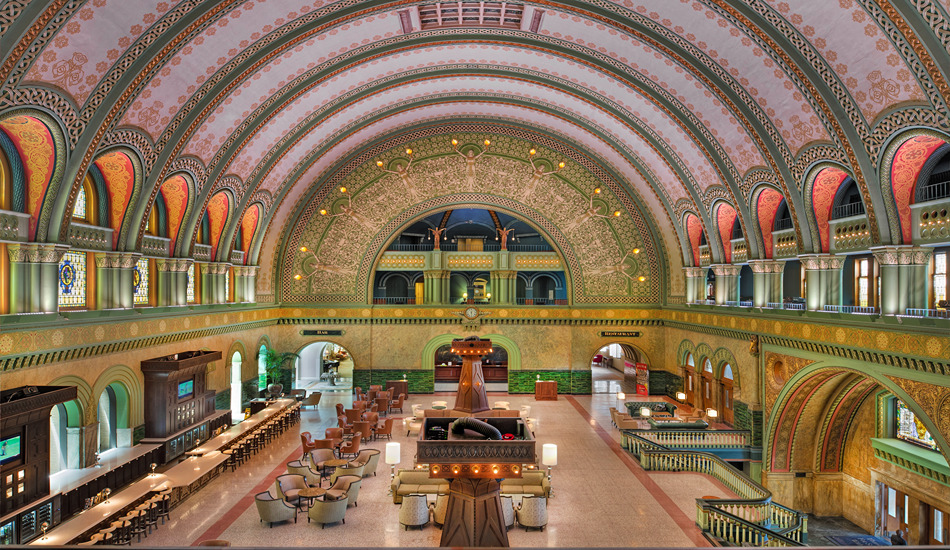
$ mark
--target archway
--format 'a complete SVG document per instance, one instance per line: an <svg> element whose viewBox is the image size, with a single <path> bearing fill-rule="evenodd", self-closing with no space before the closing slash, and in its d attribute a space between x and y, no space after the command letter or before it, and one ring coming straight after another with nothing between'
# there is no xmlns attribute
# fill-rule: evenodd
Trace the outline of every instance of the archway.
<svg viewBox="0 0 950 550"><path fill-rule="evenodd" d="M591 359L592 393L616 393L621 391L635 393L637 384L637 363L641 363L641 356L633 346L624 343L614 342L605 345L598 349ZM644 374L648 378L648 371Z"/></svg>
<svg viewBox="0 0 950 550"><path fill-rule="evenodd" d="M342 346L330 341L319 341L306 344L297 352L299 356L295 363L296 371L295 378L295 387L305 389L309 392L315 391L326 392L348 392L352 389L354 364L352 354Z"/></svg>
<svg viewBox="0 0 950 550"><path fill-rule="evenodd" d="M119 447L131 447L131 435L128 430L129 395L125 386L117 382L113 382L104 388L98 399L97 410L97 421L99 425L99 440L98 449L100 453Z"/></svg>
<svg viewBox="0 0 950 550"><path fill-rule="evenodd" d="M734 422L734 376L731 364L727 363L723 365L720 379L719 396L719 410L720 416L723 422L731 426Z"/></svg>

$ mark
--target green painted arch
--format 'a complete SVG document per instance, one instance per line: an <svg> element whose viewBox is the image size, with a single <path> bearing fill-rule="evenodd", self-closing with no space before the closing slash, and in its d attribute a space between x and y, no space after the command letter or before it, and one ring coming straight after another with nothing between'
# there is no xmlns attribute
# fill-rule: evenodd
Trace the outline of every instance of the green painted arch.
<svg viewBox="0 0 950 550"><path fill-rule="evenodd" d="M779 427L778 422L782 412L787 405L788 399L799 386L812 376L829 371L845 372L859 375L872 380L885 390L903 401L921 421L933 436L943 457L950 463L950 449L946 435L941 432L931 418L923 410L917 402L899 386L875 369L862 368L858 365L850 366L842 366L838 364L830 364L827 360L811 364L797 372L788 380L780 391L769 413L764 432L765 439L763 443L763 466L769 468L772 462L772 442Z"/></svg>
<svg viewBox="0 0 950 550"><path fill-rule="evenodd" d="M77 398L63 404L67 412L67 426L72 427L79 427L89 423L85 415L90 409L94 409L95 405L92 402L92 389L84 379L74 375L68 375L57 378L47 384L51 386L73 386L77 388Z"/></svg>
<svg viewBox="0 0 950 550"><path fill-rule="evenodd" d="M126 428L140 425L144 423L144 392L142 382L136 372L124 365L113 365L100 374L92 388L92 394L96 407L87 408L87 417L92 414L92 418L86 418L94 422L99 397L107 386L117 383L121 385L125 391L128 398L125 408L126 412L122 412L121 408L117 409L120 419L118 427ZM125 425L120 421L125 413Z"/></svg>
<svg viewBox="0 0 950 550"><path fill-rule="evenodd" d="M812 244L811 253L824 254L821 248L821 236L814 211L813 202L813 187L819 173L826 168L833 168L841 170L853 178L854 171L845 166L836 162L823 160L813 164L809 169L803 182L801 195L804 207L803 218L804 223L800 226L795 225L803 229L799 233L806 233L804 228L808 228L807 234ZM867 210L868 199L862 192L861 196ZM801 243L798 250L803 250ZM793 222L800 222L796 218ZM786 195L786 202L789 202Z"/></svg>
<svg viewBox="0 0 950 550"><path fill-rule="evenodd" d="M715 351L711 360L713 365L713 377L718 380L722 380L724 365L729 364L732 369L734 386L741 387L738 365L735 356L730 350L720 347Z"/></svg>
<svg viewBox="0 0 950 550"><path fill-rule="evenodd" d="M480 338L491 340L493 345L500 345L505 349L508 355L508 371L515 370L520 371L522 368L522 358L519 346L513 340L506 336L499 334L487 334L485 335L480 335Z"/></svg>
<svg viewBox="0 0 950 550"><path fill-rule="evenodd" d="M696 347L694 355L695 366L696 372L703 372L703 366L706 359L709 359L711 363L715 364L714 357L715 355L711 347L708 344L702 343Z"/></svg>
<svg viewBox="0 0 950 550"><path fill-rule="evenodd" d="M594 351L589 354L592 359L595 356L599 350L606 346L613 344L629 348L637 355L637 360L641 361L649 366L654 366L648 355L642 348L630 342L616 338L603 338L599 339L598 343L591 346Z"/></svg>
<svg viewBox="0 0 950 550"><path fill-rule="evenodd" d="M676 356L678 364L677 366L687 366L687 358L688 354L692 354L695 362L695 345L688 339L683 339L680 343L677 349Z"/></svg>

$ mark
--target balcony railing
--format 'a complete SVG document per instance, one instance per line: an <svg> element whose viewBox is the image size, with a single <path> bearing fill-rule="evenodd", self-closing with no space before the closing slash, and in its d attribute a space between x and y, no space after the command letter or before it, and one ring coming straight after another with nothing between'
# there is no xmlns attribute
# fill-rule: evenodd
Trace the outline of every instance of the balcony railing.
<svg viewBox="0 0 950 550"><path fill-rule="evenodd" d="M950 319L950 310L946 309L922 309L906 308L906 316L913 317L932 318Z"/></svg>
<svg viewBox="0 0 950 550"><path fill-rule="evenodd" d="M920 202L924 202L941 199L950 196L950 171L939 173L931 176L932 180L937 180L929 182L921 187L919 191L921 198Z"/></svg>
<svg viewBox="0 0 950 550"><path fill-rule="evenodd" d="M705 533L724 542L723 546L803 546L807 538L807 515L773 502L769 491L740 472L719 457L706 452L687 450L676 450L653 440L660 437L665 438L683 437L677 434L663 434L658 431L651 435L645 435L643 430L621 430L622 444L640 463L645 470L698 472L714 477L740 498L736 499L696 499L697 509L697 523ZM730 445L741 444L741 439L720 443ZM725 437L737 437L733 433Z"/></svg>
<svg viewBox="0 0 950 550"><path fill-rule="evenodd" d="M766 307L769 308L776 309L797 310L801 311L805 309L805 303L783 302L768 302Z"/></svg>
<svg viewBox="0 0 950 550"><path fill-rule="evenodd" d="M878 314L878 310L876 307L858 306L828 305L823 306L823 311L841 313L860 314L871 315Z"/></svg>
<svg viewBox="0 0 950 550"><path fill-rule="evenodd" d="M516 298L516 305L567 305L567 299L532 298Z"/></svg>
<svg viewBox="0 0 950 550"><path fill-rule="evenodd" d="M409 251L413 252L424 251L430 251L434 249L434 244L430 242L431 243L413 244L399 244L395 243L391 244L387 249L389 251Z"/></svg>
<svg viewBox="0 0 950 550"><path fill-rule="evenodd" d="M415 297L373 297L373 303L379 305L394 305L392 304L414 305L416 300Z"/></svg>
<svg viewBox="0 0 950 550"><path fill-rule="evenodd" d="M549 252L554 251L552 247L546 244L532 244L528 245L516 244L511 244L507 247L509 251L516 252Z"/></svg>
<svg viewBox="0 0 950 550"><path fill-rule="evenodd" d="M773 231L779 231L791 229L793 228L793 222L791 218L784 218L776 220Z"/></svg>
<svg viewBox="0 0 950 550"><path fill-rule="evenodd" d="M856 202L852 203L833 206L831 219L838 219L861 215L865 214L865 209L862 202Z"/></svg>

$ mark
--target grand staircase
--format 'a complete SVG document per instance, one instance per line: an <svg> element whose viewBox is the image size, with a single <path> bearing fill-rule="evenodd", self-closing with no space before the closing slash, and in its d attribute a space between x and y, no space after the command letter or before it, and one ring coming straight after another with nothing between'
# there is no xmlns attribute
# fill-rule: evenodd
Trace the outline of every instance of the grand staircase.
<svg viewBox="0 0 950 550"><path fill-rule="evenodd" d="M646 471L679 471L701 473L714 477L740 498L734 499L696 499L697 511L696 522L710 541L721 546L804 546L807 539L807 515L773 502L769 491L726 462L720 454L728 456L740 453L751 446L749 432L739 430L689 431L667 430L621 430L621 445L634 456Z"/></svg>

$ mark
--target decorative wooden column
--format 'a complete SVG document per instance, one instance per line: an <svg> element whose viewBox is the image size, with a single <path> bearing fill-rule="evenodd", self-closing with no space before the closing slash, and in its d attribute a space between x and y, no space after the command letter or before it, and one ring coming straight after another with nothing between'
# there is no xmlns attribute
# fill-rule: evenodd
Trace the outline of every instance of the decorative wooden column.
<svg viewBox="0 0 950 550"><path fill-rule="evenodd" d="M469 413L474 413L489 410L483 373L481 367L481 357L493 353L490 340L480 338L474 336L461 340L453 340L451 351L462 357L462 366L454 410Z"/></svg>

